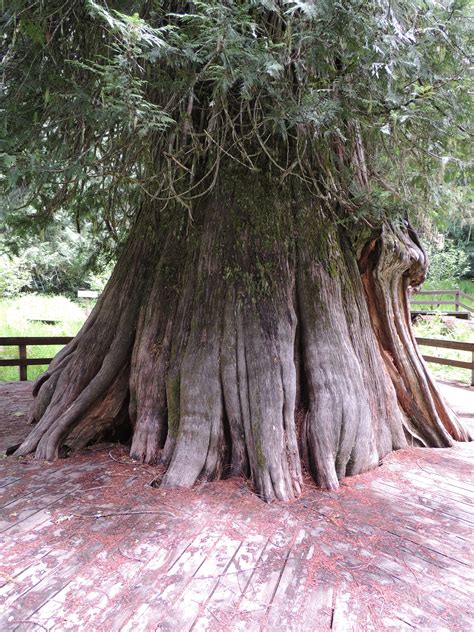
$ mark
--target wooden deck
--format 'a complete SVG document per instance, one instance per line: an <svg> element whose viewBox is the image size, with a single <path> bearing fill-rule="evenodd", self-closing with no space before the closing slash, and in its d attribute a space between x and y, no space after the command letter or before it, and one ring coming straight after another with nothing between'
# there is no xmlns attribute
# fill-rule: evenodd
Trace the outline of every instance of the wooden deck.
<svg viewBox="0 0 474 632"><path fill-rule="evenodd" d="M407 449L389 456L378 470L346 480L337 493L321 492L308 481L303 497L292 503L267 505L249 491L246 481L238 479L203 485L192 490L161 491L149 485L159 471L130 461L120 446L103 446L52 464L31 460L3 459L0 486L0 630L71 630L254 631L391 630L474 630L471 549L474 523L472 461L474 444L461 444L450 450ZM29 383L12 383L0 386L0 450L20 440L27 430L23 416L29 400ZM457 391L454 386L446 390L466 422L474 411L474 388Z"/></svg>

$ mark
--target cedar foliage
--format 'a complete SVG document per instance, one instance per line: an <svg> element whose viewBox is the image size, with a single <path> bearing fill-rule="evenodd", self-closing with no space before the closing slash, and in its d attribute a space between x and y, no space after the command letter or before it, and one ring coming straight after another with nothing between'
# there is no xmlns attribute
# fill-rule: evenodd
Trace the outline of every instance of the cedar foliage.
<svg viewBox="0 0 474 632"><path fill-rule="evenodd" d="M98 217L116 242L128 231L130 219L145 196L163 207L174 201L191 211L194 201L214 187L223 159L230 159L252 171L271 169L281 182L301 181L312 195L317 196L337 221L379 224L382 217L397 217L409 211L414 215L444 203L432 181L441 164L448 165L447 178L456 182L466 165L470 100L466 75L469 64L470 37L467 1L359 0L342 1L265 0L190 2L60 0L32 3L27 0L11 0L3 15L2 159L4 170L2 182L9 210L33 206L35 213L14 213L17 226L46 223L61 206L80 222L80 217ZM354 160L354 138L364 154Z"/></svg>

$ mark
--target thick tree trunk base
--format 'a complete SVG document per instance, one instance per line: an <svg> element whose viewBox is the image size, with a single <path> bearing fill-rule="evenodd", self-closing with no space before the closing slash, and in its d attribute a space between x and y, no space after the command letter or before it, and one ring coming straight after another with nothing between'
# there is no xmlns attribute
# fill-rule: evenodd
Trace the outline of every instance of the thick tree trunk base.
<svg viewBox="0 0 474 632"><path fill-rule="evenodd" d="M417 349L411 330L407 297L409 287L421 283L426 265L423 251L410 227L386 227L359 252L344 233L307 200L298 203L263 176L245 181L238 174L194 210L194 223L186 223L177 210L161 214L158 228L143 209L108 286L78 336L57 356L35 387L35 401L30 420L36 425L15 454L22 456L32 452L39 458L56 459L62 446L75 451L113 431L118 435L128 427L132 435L131 456L142 462L166 464L162 487L191 486L199 479L211 480L236 473L251 478L255 489L265 500L288 500L300 494L304 465L320 486L334 490L341 478L374 468L388 452L408 445L446 447L469 437L440 396ZM295 410L303 411L299 425L295 421Z"/></svg>

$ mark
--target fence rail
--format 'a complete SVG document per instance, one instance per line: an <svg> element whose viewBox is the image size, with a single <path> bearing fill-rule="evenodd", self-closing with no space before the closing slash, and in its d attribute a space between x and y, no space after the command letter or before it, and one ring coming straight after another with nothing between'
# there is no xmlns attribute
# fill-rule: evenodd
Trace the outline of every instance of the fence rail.
<svg viewBox="0 0 474 632"><path fill-rule="evenodd" d="M16 346L19 350L19 358L7 359L0 359L0 367L15 366L19 366L19 377L20 381L27 381L27 367L34 365L49 365L53 358L27 358L27 346L55 345L66 344L74 338L63 336L56 336L54 337L0 337L0 347L9 346ZM423 355L425 361L453 367L463 368L471 371L471 385L474 386L474 343L416 337L417 344L421 346L427 346L465 351L471 353L471 362L445 358L441 358L434 356Z"/></svg>
<svg viewBox="0 0 474 632"><path fill-rule="evenodd" d="M28 379L27 374L27 367L34 365L43 365L47 366L52 360L52 358L27 358L27 350L28 346L60 345L66 344L72 340L72 337L60 336L53 336L49 337L0 337L0 347L7 346L13 346L19 349L18 358L8 359L0 359L0 367L5 366L19 366L19 377L20 381L25 381Z"/></svg>
<svg viewBox="0 0 474 632"><path fill-rule="evenodd" d="M461 309L469 315L469 316L474 315L474 305L468 305L464 299L474 302L474 297L460 290L421 290L412 296L410 302L416 305L430 305L432 310L444 305L454 306L454 312L461 312ZM455 298L452 300L436 299L437 296L452 296ZM417 299L418 296L430 296L435 297L430 300Z"/></svg>
<svg viewBox="0 0 474 632"><path fill-rule="evenodd" d="M451 366L466 369L471 371L471 386L474 386L474 343L468 342L452 341L440 339L435 339L416 337L417 344L421 346L428 346L438 348L442 348L458 350L469 352L471 353L471 360L470 362L446 358L441 358L436 356L422 355L425 361L447 366Z"/></svg>

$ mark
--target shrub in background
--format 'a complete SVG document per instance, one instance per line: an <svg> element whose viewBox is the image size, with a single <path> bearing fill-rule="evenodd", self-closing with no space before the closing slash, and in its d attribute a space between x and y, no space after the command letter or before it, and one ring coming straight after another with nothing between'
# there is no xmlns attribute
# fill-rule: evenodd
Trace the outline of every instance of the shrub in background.
<svg viewBox="0 0 474 632"><path fill-rule="evenodd" d="M435 245L429 245L427 249L428 250L429 264L427 280L433 284L440 282L451 281L454 287L457 283L458 279L467 273L469 269L469 259L462 246L458 245L454 240L446 239L443 246L441 248Z"/></svg>
<svg viewBox="0 0 474 632"><path fill-rule="evenodd" d="M8 298L16 296L22 291L29 288L31 280L31 276L23 257L10 257L5 254L0 254L0 297L4 298Z"/></svg>

